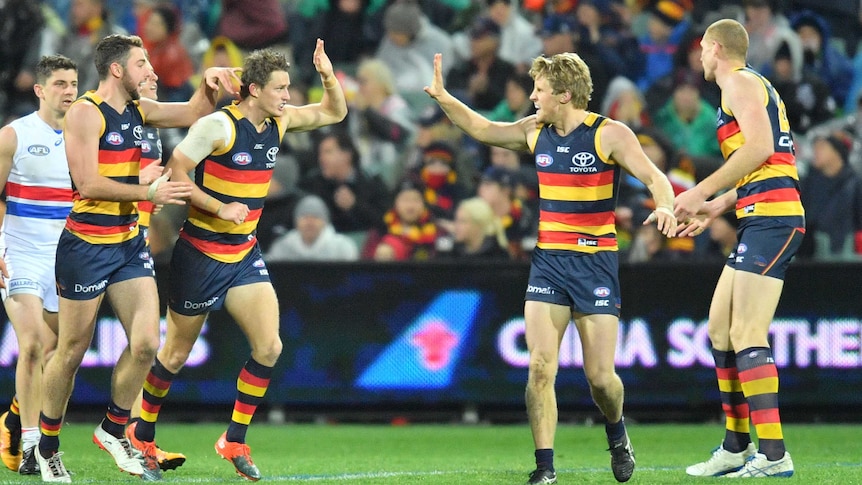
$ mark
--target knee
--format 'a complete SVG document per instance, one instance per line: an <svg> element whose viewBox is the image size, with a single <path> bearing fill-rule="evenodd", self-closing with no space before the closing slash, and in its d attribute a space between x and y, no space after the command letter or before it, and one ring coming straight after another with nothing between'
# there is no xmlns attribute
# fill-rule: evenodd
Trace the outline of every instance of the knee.
<svg viewBox="0 0 862 485"><path fill-rule="evenodd" d="M154 338L142 338L137 340L129 346L130 352L132 356L136 361L143 362L148 362L152 363L154 361L159 345L159 340L157 336Z"/></svg>
<svg viewBox="0 0 862 485"><path fill-rule="evenodd" d="M24 342L19 341L19 351L18 360L23 363L34 364L43 360L43 347L41 343L35 340Z"/></svg>
<svg viewBox="0 0 862 485"><path fill-rule="evenodd" d="M591 389L598 391L604 391L612 387L619 378L618 377L613 369L593 368L585 367L584 372L585 372L585 376Z"/></svg>
<svg viewBox="0 0 862 485"><path fill-rule="evenodd" d="M541 391L554 385L555 378L557 371L557 360L549 358L541 353L536 353L531 355L529 371L528 385L528 389L536 391Z"/></svg>
<svg viewBox="0 0 862 485"><path fill-rule="evenodd" d="M274 366L281 354L283 347L281 339L277 337L276 338L268 342L264 345L256 348L252 351L254 358L262 364L270 367Z"/></svg>

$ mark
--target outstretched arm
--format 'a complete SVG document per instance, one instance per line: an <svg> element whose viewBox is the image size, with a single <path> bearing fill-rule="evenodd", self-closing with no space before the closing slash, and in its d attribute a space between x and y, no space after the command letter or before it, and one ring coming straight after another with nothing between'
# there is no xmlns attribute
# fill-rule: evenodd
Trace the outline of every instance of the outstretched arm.
<svg viewBox="0 0 862 485"><path fill-rule="evenodd" d="M187 127L203 116L212 112L216 105L220 88L235 96L234 82L239 85L240 79L237 73L241 72L241 68L212 67L206 70L200 85L188 102L177 103L159 102L144 98L140 99L140 104L145 114L147 124L158 127Z"/></svg>
<svg viewBox="0 0 862 485"><path fill-rule="evenodd" d="M320 76L324 90L323 96L320 102L299 107L286 107L283 117L288 131L305 131L341 122L347 116L347 106L344 94L341 86L333 71L333 66L324 49L324 40L318 39L313 56L313 63Z"/></svg>
<svg viewBox="0 0 862 485"><path fill-rule="evenodd" d="M483 143L502 147L518 151L525 151L529 149L527 135L536 129L535 115L510 123L492 122L467 106L449 93L444 87L442 69L442 54L437 53L434 58L434 75L431 85L424 88L425 92L436 101L454 124L463 130L470 136Z"/></svg>

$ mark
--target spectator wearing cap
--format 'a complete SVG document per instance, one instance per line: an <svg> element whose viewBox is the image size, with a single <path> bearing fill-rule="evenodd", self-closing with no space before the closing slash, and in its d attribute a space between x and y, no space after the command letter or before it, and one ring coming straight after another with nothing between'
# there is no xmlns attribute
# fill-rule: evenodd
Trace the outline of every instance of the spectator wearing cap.
<svg viewBox="0 0 862 485"><path fill-rule="evenodd" d="M499 102L505 98L505 82L515 71L515 67L510 63L501 59L498 52L500 44L500 27L488 17L479 17L473 24L469 30L470 42L470 58L465 62L460 63L451 69L446 77L446 82L450 91L474 109L488 111L494 109ZM424 79L426 83L431 76ZM425 59L433 59L433 55Z"/></svg>
<svg viewBox="0 0 862 485"><path fill-rule="evenodd" d="M683 40L686 36L690 27L685 7L673 0L660 0L653 3L648 9L647 33L639 38L640 50L645 60L644 67L637 81L639 88L645 92L650 88L652 84L662 77L673 71L673 59Z"/></svg>
<svg viewBox="0 0 862 485"><path fill-rule="evenodd" d="M791 25L800 38L803 50L803 70L815 75L822 79L828 86L831 94L839 106L845 103L852 81L853 67L849 59L833 45L831 41L829 25L823 17L810 10L805 10L791 17Z"/></svg>
<svg viewBox="0 0 862 485"><path fill-rule="evenodd" d="M802 46L799 37L790 26L788 19L774 8L776 0L743 0L743 4L746 20L744 25L749 36L749 45L747 61L756 71L769 75L769 68L781 43L787 43L794 64L802 64Z"/></svg>
<svg viewBox="0 0 862 485"><path fill-rule="evenodd" d="M430 22L415 2L408 0L399 0L387 7L383 17L383 23L385 34L374 56L386 63L392 73L395 73L395 87L403 95L409 93L423 93L423 88L433 76L433 70L428 61L434 57L437 52L449 57L453 54L451 38L447 33ZM444 72L449 70L450 66L444 66Z"/></svg>
<svg viewBox="0 0 862 485"><path fill-rule="evenodd" d="M423 149L422 165L412 179L423 186L423 197L428 208L441 225L448 229L447 225L453 220L455 208L459 202L467 196L468 192L455 166L456 154L454 148L445 142L435 141Z"/></svg>
<svg viewBox="0 0 862 485"><path fill-rule="evenodd" d="M438 228L435 222L433 215L425 203L423 196L423 187L411 181L406 181L401 184L396 192L393 205L385 214L383 218L385 230L380 237L370 236L362 253L376 261L426 261L433 258L438 234Z"/></svg>
<svg viewBox="0 0 862 485"><path fill-rule="evenodd" d="M711 106L701 97L699 87L703 78L691 71L679 70L674 83L675 87L670 98L654 117L654 126L663 131L669 138L677 150L685 154L696 157L710 157L721 158L721 153L717 139L714 133L716 107Z"/></svg>
<svg viewBox="0 0 862 485"><path fill-rule="evenodd" d="M337 233L330 222L329 211L325 203L320 197L313 195L307 195L300 200L294 211L294 220L295 228L275 240L269 250L265 255L265 259L269 262L280 261L354 261L359 259L359 252L355 242L348 236Z"/></svg>
<svg viewBox="0 0 862 485"><path fill-rule="evenodd" d="M800 135L807 133L809 129L834 117L837 109L837 105L826 83L815 74L802 68L801 62L792 57L789 47L785 42L777 49L771 69L773 74L769 77L773 85L780 94L785 104L787 116L794 133Z"/></svg>
<svg viewBox="0 0 862 485"><path fill-rule="evenodd" d="M801 180L801 198L805 208L806 232L802 247L799 253L800 257L811 257L822 260L846 260L862 258L862 178L847 164L851 143L849 135L841 131L816 138L813 147L813 155L810 172Z"/></svg>
<svg viewBox="0 0 862 485"><path fill-rule="evenodd" d="M495 166L489 166L482 174L477 190L477 195L489 203L504 229L508 243L508 251L513 259L522 260L526 257L525 245L534 240L537 229L531 213L521 200L514 196L516 174L508 170Z"/></svg>
<svg viewBox="0 0 862 485"><path fill-rule="evenodd" d="M587 108L592 111L598 111L614 73L609 65L605 62L605 58L611 54L605 51L600 44L583 43L579 34L579 26L573 16L556 14L547 16L542 25L541 36L543 44L543 54L548 57L566 52L573 52L578 54L589 67L593 86L593 91Z"/></svg>

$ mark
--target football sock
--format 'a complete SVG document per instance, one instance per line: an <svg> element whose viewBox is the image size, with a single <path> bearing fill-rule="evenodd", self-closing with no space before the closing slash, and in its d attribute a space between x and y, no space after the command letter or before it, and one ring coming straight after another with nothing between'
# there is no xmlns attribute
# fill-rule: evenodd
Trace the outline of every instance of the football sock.
<svg viewBox="0 0 862 485"><path fill-rule="evenodd" d="M165 368L158 358L156 358L153 365L144 382L141 409L141 415L135 430L135 437L139 440L147 442L154 441L155 437L155 424L159 416L160 409L169 390L172 382L176 375Z"/></svg>
<svg viewBox="0 0 862 485"><path fill-rule="evenodd" d="M20 430L21 426L20 415L19 402L18 404L17 396L13 396L12 401L10 405L9 412L6 417L5 422L5 426L10 430Z"/></svg>
<svg viewBox="0 0 862 485"><path fill-rule="evenodd" d="M722 408L726 418L726 430L723 447L727 452L738 453L746 449L751 441L749 419L749 406L742 389L736 363L736 354L732 351L722 351L713 349L712 353L714 357Z"/></svg>
<svg viewBox="0 0 862 485"><path fill-rule="evenodd" d="M240 373L237 382L237 394L231 420L226 435L226 441L245 443L247 429L257 407L262 401L269 384L273 368L265 366L250 358L246 363Z"/></svg>
<svg viewBox="0 0 862 485"><path fill-rule="evenodd" d="M130 410L121 408L112 401L108 407L106 414L101 423L102 429L116 438L122 438L126 424L127 424L130 416Z"/></svg>
<svg viewBox="0 0 862 485"><path fill-rule="evenodd" d="M40 423L41 437L39 443L39 450L44 459L50 458L53 454L59 450L60 440L59 435L62 424L62 417L58 418L50 418L40 413Z"/></svg>
<svg viewBox="0 0 862 485"><path fill-rule="evenodd" d="M535 457L536 465L537 469L546 469L554 472L554 452L552 448L547 449L539 449L535 450Z"/></svg>
<svg viewBox="0 0 862 485"><path fill-rule="evenodd" d="M39 427L32 427L28 428L22 428L22 449L26 450L38 444L40 437L40 432Z"/></svg>
<svg viewBox="0 0 862 485"><path fill-rule="evenodd" d="M606 433L609 440L616 442L622 439L625 434L626 427L625 429L624 419L621 418L617 423L605 423L605 429Z"/></svg>
<svg viewBox="0 0 862 485"><path fill-rule="evenodd" d="M778 390L779 384L777 370L770 349L765 347L752 347L739 352L736 356L737 364L741 386L749 405L751 421L754 425L759 442L759 451L766 455L767 459L774 461L783 458L785 451L785 447L778 406Z"/></svg>

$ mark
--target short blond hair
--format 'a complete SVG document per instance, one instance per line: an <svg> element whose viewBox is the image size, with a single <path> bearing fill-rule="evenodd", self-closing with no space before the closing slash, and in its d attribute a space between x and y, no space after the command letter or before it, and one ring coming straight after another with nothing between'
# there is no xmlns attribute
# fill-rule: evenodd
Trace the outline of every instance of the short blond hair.
<svg viewBox="0 0 862 485"><path fill-rule="evenodd" d="M714 41L721 45L729 57L739 60L746 60L749 44L749 39L748 34L743 25L737 21L732 19L721 19L710 25L706 30L704 36L705 39Z"/></svg>
<svg viewBox="0 0 862 485"><path fill-rule="evenodd" d="M591 97L593 87L589 67L578 54L567 52L547 57L541 56L534 59L529 73L534 80L541 76L547 80L555 95L569 90L572 96L571 103L576 109L586 109Z"/></svg>

